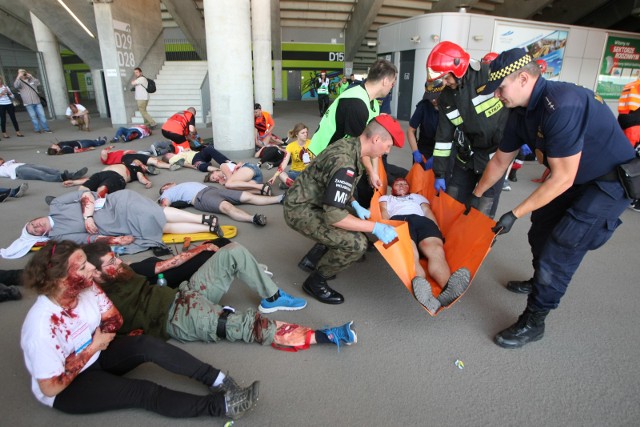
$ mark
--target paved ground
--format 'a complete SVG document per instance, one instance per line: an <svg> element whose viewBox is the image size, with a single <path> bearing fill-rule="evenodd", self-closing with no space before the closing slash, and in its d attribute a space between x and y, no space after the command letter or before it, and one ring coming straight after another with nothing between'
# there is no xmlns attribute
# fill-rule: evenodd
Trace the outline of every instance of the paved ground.
<svg viewBox="0 0 640 427"><path fill-rule="evenodd" d="M628 209L621 218L625 222L607 245L586 257L559 309L548 317L546 338L519 350L503 350L491 342L494 334L514 322L524 307L526 298L504 290L505 281L530 277L530 256L526 238L528 219L518 220L510 234L500 237L462 301L433 319L412 298L377 253L367 254L367 261L344 272L332 284L346 296L345 304L331 307L309 299L309 306L301 312L271 315L276 318L318 327L354 320L360 342L339 352L332 346L317 347L301 353L288 353L243 343L201 344L177 344L191 353L223 369L245 384L256 379L263 381L258 408L235 424L239 426L351 426L440 425L463 426L514 425L577 426L637 426L639 418L640 372L637 361L639 337L637 305L640 300L638 250L640 215ZM27 289L23 301L0 304L0 363L0 404L3 426L101 426L105 425L176 426L176 422L138 409L85 416L69 416L40 405L33 397L19 346L19 332L23 318L36 297ZM286 228L279 205L247 210L265 212L270 222L263 230L249 224L238 224L237 240L246 246L275 273L275 280L286 291L302 297L300 286L306 275L295 266L298 260L310 247L312 242ZM92 174L101 168L97 152L51 157L43 154L51 139L73 139L82 135L62 121L51 122L55 134L35 135L25 114L19 116L26 137L0 141L0 157L74 170L86 164ZM28 219L47 213L44 196L64 194L61 184L30 181L30 191L23 199L12 199L0 205L0 247L8 246ZM282 135L300 120L314 130L318 121L316 103L278 103L275 109L276 133ZM499 214L511 208L537 186L529 180L542 174L542 167L527 162L511 192L503 194ZM152 366L142 366L131 376L154 379L165 385L198 393L205 391L197 385ZM203 175L187 169L153 176L154 187L149 191L136 182L128 187L155 199L159 186L166 181L200 180ZM223 302L241 308L258 305L258 297L237 283ZM89 137L114 134L109 121L95 119ZM410 149L394 150L391 162L409 167ZM0 268L22 268L27 258L16 260L0 260ZM211 425L211 419L180 420L178 425ZM135 149L146 148L154 137L126 145ZM0 186L13 186L17 182L1 178ZM453 364L457 358L466 364L462 371ZM223 420L214 420L213 425L224 425ZM210 137L211 128L200 133Z"/></svg>

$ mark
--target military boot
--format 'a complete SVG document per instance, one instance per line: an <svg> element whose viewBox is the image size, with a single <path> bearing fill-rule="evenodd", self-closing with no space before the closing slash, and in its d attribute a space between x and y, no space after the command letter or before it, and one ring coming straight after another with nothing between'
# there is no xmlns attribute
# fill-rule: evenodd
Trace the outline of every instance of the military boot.
<svg viewBox="0 0 640 427"><path fill-rule="evenodd" d="M506 286L507 290L515 293L524 294L531 294L533 287L533 277L525 281L509 281Z"/></svg>
<svg viewBox="0 0 640 427"><path fill-rule="evenodd" d="M339 293L331 288L327 283L327 279L318 272L312 272L302 285L304 291L315 298L319 301L328 304L340 304L344 302L344 297Z"/></svg>
<svg viewBox="0 0 640 427"><path fill-rule="evenodd" d="M317 264L320 260L326 253L328 251L328 247L322 244L317 243L303 258L298 264L299 268L307 272L311 272L315 271Z"/></svg>
<svg viewBox="0 0 640 427"><path fill-rule="evenodd" d="M545 325L544 321L550 310L542 310L528 306L515 324L497 334L495 337L496 344L504 348L512 349L521 347L528 343L540 340L544 335Z"/></svg>

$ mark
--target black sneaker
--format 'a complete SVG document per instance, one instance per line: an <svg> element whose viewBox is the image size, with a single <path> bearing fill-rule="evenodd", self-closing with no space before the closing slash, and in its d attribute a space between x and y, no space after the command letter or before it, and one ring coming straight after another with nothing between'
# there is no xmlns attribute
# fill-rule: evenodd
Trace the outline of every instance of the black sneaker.
<svg viewBox="0 0 640 427"><path fill-rule="evenodd" d="M9 196L9 192L4 192L6 193L0 194L0 203L4 202Z"/></svg>
<svg viewBox="0 0 640 427"><path fill-rule="evenodd" d="M74 173L69 175L71 180L74 180L79 179L83 177L87 174L88 170L88 168L84 167Z"/></svg>
<svg viewBox="0 0 640 427"><path fill-rule="evenodd" d="M50 205L55 198L54 196L49 195L45 197L45 201L47 205Z"/></svg>
<svg viewBox="0 0 640 427"><path fill-rule="evenodd" d="M241 391L242 389L233 378L226 374L225 377L220 385L210 387L210 391L213 393L221 392L222 393Z"/></svg>
<svg viewBox="0 0 640 427"><path fill-rule="evenodd" d="M638 200L637 200L633 203L630 205L630 209L631 209L637 212L640 212L640 199Z"/></svg>
<svg viewBox="0 0 640 427"><path fill-rule="evenodd" d="M13 286L8 286L0 282L0 302L10 301L15 300L21 300L22 296L19 289Z"/></svg>
<svg viewBox="0 0 640 427"><path fill-rule="evenodd" d="M260 226L265 226L267 223L267 218L265 215L261 214L255 214L252 220L253 224Z"/></svg>
<svg viewBox="0 0 640 427"><path fill-rule="evenodd" d="M255 406L259 397L259 381L256 381L247 388L231 391L231 390L225 393L225 401L226 409L225 414L226 416L235 420L241 417Z"/></svg>

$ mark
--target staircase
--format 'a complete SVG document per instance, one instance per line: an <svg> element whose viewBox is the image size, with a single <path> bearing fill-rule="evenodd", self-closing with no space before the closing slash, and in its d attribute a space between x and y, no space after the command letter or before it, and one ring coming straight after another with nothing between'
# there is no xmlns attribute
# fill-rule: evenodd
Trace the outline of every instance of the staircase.
<svg viewBox="0 0 640 427"><path fill-rule="evenodd" d="M196 119L196 125L203 126L210 111L202 111L205 109L209 110L209 100L204 100L201 88L207 76L209 64L205 61L165 61L155 81L157 90L151 95L147 108L148 112L160 126L172 115L193 106L197 110ZM145 121L137 110L131 121L134 124L141 124ZM205 96L209 97L208 90Z"/></svg>

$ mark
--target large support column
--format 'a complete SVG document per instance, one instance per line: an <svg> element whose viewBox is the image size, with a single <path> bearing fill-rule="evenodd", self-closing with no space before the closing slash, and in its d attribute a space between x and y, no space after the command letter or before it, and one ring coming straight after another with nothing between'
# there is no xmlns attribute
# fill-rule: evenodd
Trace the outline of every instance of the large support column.
<svg viewBox="0 0 640 427"><path fill-rule="evenodd" d="M93 81L93 86L95 94L95 100L97 107L99 113L101 118L107 118L108 116L107 102L105 94L105 86L103 83L102 74L101 70L97 69L92 69L91 73Z"/></svg>
<svg viewBox="0 0 640 427"><path fill-rule="evenodd" d="M206 26L207 51L210 86L213 134L216 148L224 152L232 158L251 157L254 152L253 88L252 81L250 4L249 0L204 0L204 11Z"/></svg>
<svg viewBox="0 0 640 427"><path fill-rule="evenodd" d="M47 79L46 83L41 77L41 83L47 86L51 97L52 112L56 118L65 118L65 113L68 102L68 94L60 52L59 44L55 36L46 25L31 12L31 20L38 50L42 53Z"/></svg>
<svg viewBox="0 0 640 427"><path fill-rule="evenodd" d="M272 71L271 60L271 19L270 2L263 0L251 0L251 20L253 48L253 56L255 101L261 104L266 111L273 113Z"/></svg>

